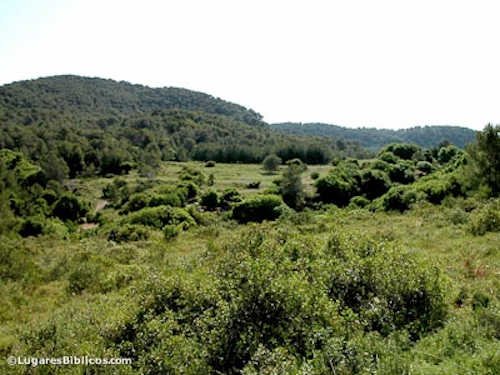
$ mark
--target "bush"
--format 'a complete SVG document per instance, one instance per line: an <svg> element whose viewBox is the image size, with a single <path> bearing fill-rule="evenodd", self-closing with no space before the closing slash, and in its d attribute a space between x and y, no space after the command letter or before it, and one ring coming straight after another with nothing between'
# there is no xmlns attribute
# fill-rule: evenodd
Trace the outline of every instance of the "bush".
<svg viewBox="0 0 500 375"><path fill-rule="evenodd" d="M219 201L218 194L214 191L209 191L202 195L200 203L202 207L203 207L208 210L214 210L218 207Z"/></svg>
<svg viewBox="0 0 500 375"><path fill-rule="evenodd" d="M351 198L359 193L359 185L361 181L358 168L349 164L343 163L335 167L333 171L326 176L317 180L315 184L319 200L325 203L333 203L339 206L346 206Z"/></svg>
<svg viewBox="0 0 500 375"><path fill-rule="evenodd" d="M52 215L57 217L64 221L76 221L79 219L84 217L88 211L88 206L79 200L78 198L71 194L66 194L59 198L52 209Z"/></svg>
<svg viewBox="0 0 500 375"><path fill-rule="evenodd" d="M29 217L23 221L19 230L19 233L22 237L35 236L42 234L44 227L44 223L42 218L38 217Z"/></svg>
<svg viewBox="0 0 500 375"><path fill-rule="evenodd" d="M390 187L390 182L388 176L384 172L377 170L373 170L369 169L361 171L361 178L360 191L367 199L372 200L382 195L388 191Z"/></svg>
<svg viewBox="0 0 500 375"><path fill-rule="evenodd" d="M212 168L216 166L216 162L212 160L208 160L210 161L205 162L205 167L208 168Z"/></svg>
<svg viewBox="0 0 500 375"><path fill-rule="evenodd" d="M408 162L402 161L392 165L389 171L389 176L392 182L395 182L403 184L407 184L411 183L415 181L414 170L413 165Z"/></svg>
<svg viewBox="0 0 500 375"><path fill-rule="evenodd" d="M500 232L500 199L496 199L488 202L480 208L474 210L470 215L468 228L471 233L475 235L483 235L488 232Z"/></svg>
<svg viewBox="0 0 500 375"><path fill-rule="evenodd" d="M449 162L462 152L462 151L455 146L451 145L449 145L445 147L441 147L438 152L437 158L440 163L444 164Z"/></svg>
<svg viewBox="0 0 500 375"><path fill-rule="evenodd" d="M392 152L386 151L382 152L381 152L378 157L381 161L391 164L396 164L399 160L399 158L395 156Z"/></svg>
<svg viewBox="0 0 500 375"><path fill-rule="evenodd" d="M162 230L165 238L168 242L169 241L175 238L179 235L182 230L183 229L178 227L180 226L171 224L172 225L168 225L164 226Z"/></svg>
<svg viewBox="0 0 500 375"><path fill-rule="evenodd" d="M195 225L194 219L184 209L170 206L157 206L159 207L146 208L131 214L125 219L125 223L145 225L161 229L166 225L173 224L181 224L184 229L188 228Z"/></svg>
<svg viewBox="0 0 500 375"><path fill-rule="evenodd" d="M431 163L430 163L426 161L418 161L416 165L416 169L424 173L424 174L428 174L432 172L434 169Z"/></svg>
<svg viewBox="0 0 500 375"><path fill-rule="evenodd" d="M269 172L273 172L276 171L282 162L281 158L274 154L269 154L263 161L263 169Z"/></svg>
<svg viewBox="0 0 500 375"><path fill-rule="evenodd" d="M257 196L250 198L235 206L233 209L232 217L240 223L255 222L261 222L265 220L275 220L280 216L281 212L280 208L283 203L279 197L274 195L257 195Z"/></svg>
<svg viewBox="0 0 500 375"><path fill-rule="evenodd" d="M411 160L414 154L422 150L420 147L414 144L395 143L387 146L382 150L381 149L380 155L386 152L390 152L395 155L395 156L405 160Z"/></svg>
<svg viewBox="0 0 500 375"><path fill-rule="evenodd" d="M292 167L301 172L301 173L306 171L307 170L307 166L302 160L298 158L296 158L286 161L286 165Z"/></svg>
<svg viewBox="0 0 500 375"><path fill-rule="evenodd" d="M356 196L352 198L351 199L349 205L350 207L359 208L363 208L369 205L370 201L366 198L362 196Z"/></svg>
<svg viewBox="0 0 500 375"><path fill-rule="evenodd" d="M220 204L221 208L226 210L231 208L230 207L234 204L240 202L241 202L242 198L240 194L237 190L233 188L229 188L229 189L224 190L220 199Z"/></svg>
<svg viewBox="0 0 500 375"><path fill-rule="evenodd" d="M149 237L149 231L144 227L140 225L134 225L126 224L117 228L113 228L109 233L107 238L111 241L114 241L119 243L124 242L147 240Z"/></svg>
<svg viewBox="0 0 500 375"><path fill-rule="evenodd" d="M249 183L245 186L249 189L259 189L260 185L261 182L259 181L254 181Z"/></svg>
<svg viewBox="0 0 500 375"><path fill-rule="evenodd" d="M179 176L182 181L188 181L192 182L198 186L199 186L203 185L206 179L206 177L200 170L195 167L191 166L185 166L184 165L179 173Z"/></svg>
<svg viewBox="0 0 500 375"><path fill-rule="evenodd" d="M312 172L310 176L312 180L317 180L320 176L321 175L317 172Z"/></svg>
<svg viewBox="0 0 500 375"><path fill-rule="evenodd" d="M387 211L396 210L403 212L409 209L412 204L417 202L418 200L422 198L422 194L418 194L416 190L411 188L408 188L404 186L394 186L384 195L380 198L378 203L380 203L383 210Z"/></svg>

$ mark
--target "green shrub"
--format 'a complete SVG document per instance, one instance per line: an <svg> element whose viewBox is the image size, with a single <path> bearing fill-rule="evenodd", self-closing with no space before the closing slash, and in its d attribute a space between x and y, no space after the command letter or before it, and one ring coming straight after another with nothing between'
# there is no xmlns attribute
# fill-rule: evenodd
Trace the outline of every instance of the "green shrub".
<svg viewBox="0 0 500 375"><path fill-rule="evenodd" d="M30 217L23 220L23 221L19 230L19 233L22 237L35 236L41 235L44 229L44 220L40 217Z"/></svg>
<svg viewBox="0 0 500 375"><path fill-rule="evenodd" d="M250 182L245 186L249 189L259 189L260 185L261 182L259 181L252 181L254 182Z"/></svg>
<svg viewBox="0 0 500 375"><path fill-rule="evenodd" d="M192 182L198 186L200 186L204 184L206 179L206 177L198 168L191 166L185 166L184 165L179 173L179 176L182 181L187 181Z"/></svg>
<svg viewBox="0 0 500 375"><path fill-rule="evenodd" d="M375 206L380 205L382 209L386 211L397 210L403 212L409 209L411 205L415 203L420 199L422 199L422 194L419 194L414 188L410 188L403 186L393 186L386 194L379 198L375 205Z"/></svg>
<svg viewBox="0 0 500 375"><path fill-rule="evenodd" d="M81 202L78 198L71 194L66 194L59 198L52 209L52 215L57 217L64 221L68 220L71 221L76 221L79 219L84 217L88 211L88 207L85 203Z"/></svg>
<svg viewBox="0 0 500 375"><path fill-rule="evenodd" d="M175 238L179 235L182 230L178 225L171 224L169 225L165 225L162 230L165 238L168 242L169 241Z"/></svg>
<svg viewBox="0 0 500 375"><path fill-rule="evenodd" d="M350 206L357 208L363 208L369 205L370 201L366 198L362 196L355 196L351 198L349 205Z"/></svg>
<svg viewBox="0 0 500 375"><path fill-rule="evenodd" d="M403 184L407 184L411 183L415 181L414 170L414 166L410 163L405 161L401 161L392 165L389 171L389 176L391 181Z"/></svg>
<svg viewBox="0 0 500 375"><path fill-rule="evenodd" d="M214 191L209 191L202 195L200 202L201 206L208 210L215 210L218 206L219 202L219 198L217 193Z"/></svg>
<svg viewBox="0 0 500 375"><path fill-rule="evenodd" d="M394 153L387 151L383 151L385 152L381 152L378 156L378 159L389 164L396 164L399 160L399 158L393 154Z"/></svg>
<svg viewBox="0 0 500 375"><path fill-rule="evenodd" d="M462 153L462 151L455 146L451 145L448 145L448 146L440 148L437 157L438 161L443 164L450 162L453 159L458 155Z"/></svg>
<svg viewBox="0 0 500 375"><path fill-rule="evenodd" d="M134 225L126 224L117 228L113 228L108 235L108 240L114 241L119 243L124 242L136 241L145 240L149 238L149 231L145 227L138 225Z"/></svg>
<svg viewBox="0 0 500 375"><path fill-rule="evenodd" d="M216 162L212 160L207 161L205 163L205 167L208 168L212 168L216 166Z"/></svg>
<svg viewBox="0 0 500 375"><path fill-rule="evenodd" d="M391 152L393 154L397 157L406 160L411 160L414 154L422 150L420 147L414 144L394 143L384 147L379 154L381 155L387 152ZM381 158L382 160L389 161Z"/></svg>
<svg viewBox="0 0 500 375"><path fill-rule="evenodd" d="M432 172L434 169L431 163L430 163L426 161L418 161L416 165L416 169L424 173L424 174L428 174Z"/></svg>
<svg viewBox="0 0 500 375"><path fill-rule="evenodd" d="M182 224L183 228L187 228L195 225L195 221L188 212L181 208L166 206L157 206L159 207L145 208L131 214L125 219L125 223L145 225L160 229L169 224Z"/></svg>
<svg viewBox="0 0 500 375"><path fill-rule="evenodd" d="M308 167L307 166L303 161L298 158L296 158L286 161L286 165L289 166L293 167L300 171L301 173L306 171Z"/></svg>
<svg viewBox="0 0 500 375"><path fill-rule="evenodd" d="M240 223L255 222L261 222L265 220L275 220L280 216L281 212L280 208L283 203L279 197L274 195L258 195L248 199L236 205L233 209L232 217Z"/></svg>
<svg viewBox="0 0 500 375"><path fill-rule="evenodd" d="M224 190L220 199L221 207L224 209L228 209L235 203L241 202L242 198L241 195L236 189L232 188L227 188L229 189Z"/></svg>
<svg viewBox="0 0 500 375"><path fill-rule="evenodd" d="M317 172L312 172L310 176L312 180L317 180L320 176L321 175Z"/></svg>
<svg viewBox="0 0 500 375"><path fill-rule="evenodd" d="M335 167L328 175L317 180L315 184L317 193L319 200L325 203L333 203L339 206L346 206L352 197L359 194L359 187L361 180L359 171L356 167L344 162Z"/></svg>
<svg viewBox="0 0 500 375"><path fill-rule="evenodd" d="M382 195L388 191L390 187L390 182L388 176L384 172L377 170L368 169L361 172L360 193L364 195L367 199L372 200Z"/></svg>
<svg viewBox="0 0 500 375"><path fill-rule="evenodd" d="M269 172L273 172L276 171L281 164L282 162L281 158L274 154L269 154L271 155L266 156L264 160L263 161L263 169Z"/></svg>
<svg viewBox="0 0 500 375"><path fill-rule="evenodd" d="M469 219L469 223L468 228L471 233L475 235L483 235L488 232L500 232L500 199L496 199L488 202L481 207L476 209L470 214Z"/></svg>

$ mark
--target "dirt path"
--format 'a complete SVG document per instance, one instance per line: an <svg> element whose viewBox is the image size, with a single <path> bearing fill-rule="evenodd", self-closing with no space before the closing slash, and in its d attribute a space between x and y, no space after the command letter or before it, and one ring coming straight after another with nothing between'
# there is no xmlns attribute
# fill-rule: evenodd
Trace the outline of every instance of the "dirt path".
<svg viewBox="0 0 500 375"><path fill-rule="evenodd" d="M103 199L99 199L96 204L95 208L94 213L96 213L100 211L106 207L109 202L107 200ZM83 230L89 230L98 227L99 225L98 223L90 222L88 223L83 223L79 225L80 229Z"/></svg>
<svg viewBox="0 0 500 375"><path fill-rule="evenodd" d="M100 211L101 210L106 207L109 202L107 200L103 199L99 199L96 204L95 211L96 213Z"/></svg>

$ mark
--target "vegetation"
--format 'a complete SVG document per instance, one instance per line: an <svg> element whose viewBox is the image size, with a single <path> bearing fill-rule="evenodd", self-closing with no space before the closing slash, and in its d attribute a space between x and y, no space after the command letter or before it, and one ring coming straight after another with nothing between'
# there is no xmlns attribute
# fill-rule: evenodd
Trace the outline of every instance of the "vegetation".
<svg viewBox="0 0 500 375"><path fill-rule="evenodd" d="M271 126L278 131L287 134L329 137L337 140L339 148L345 147L349 142L356 142L366 148L376 151L388 144L393 143L413 143L422 147L427 148L436 147L445 140L461 148L474 141L475 133L472 129L453 126L427 126L396 130L369 128L359 128L353 129L334 125L317 123L279 123Z"/></svg>
<svg viewBox="0 0 500 375"><path fill-rule="evenodd" d="M465 151L445 142L429 150L409 143L389 144L369 159L354 159L338 154L329 165L310 164L307 160L319 160L313 151L306 160L264 146L255 149L264 155L275 154L285 162L272 174L262 169L262 159L253 164L224 163L213 157L198 161L166 161L162 142L129 148L125 133L138 114L126 107L118 124L105 125L97 135L77 146L78 132L58 134L56 122L38 129L36 139L53 139L57 147L39 159L24 136L11 138L18 146L0 150L0 288L3 298L0 307L0 351L3 356L58 357L64 355L131 358L133 363L123 366L52 366L33 368L0 364L0 373L79 374L83 372L113 374L496 374L499 367L499 282L500 200L494 178L485 171L497 173L498 129L490 126L478 135L477 142ZM255 129L265 126L239 117L246 113L228 104L233 116L202 113L223 134L225 121ZM32 99L34 104L53 98L62 107L75 105L82 107L73 116L91 113L91 105L81 98L60 94L47 88L47 98ZM129 152L130 158L116 158L86 146L104 139L117 143L113 153ZM157 115L181 119L196 122L195 113L173 108ZM157 136L163 127L153 121L141 130ZM88 170L88 160L99 160L98 169ZM221 134L213 146L226 147ZM120 110L111 93L109 107ZM29 91L35 82L19 86ZM57 160L65 160L65 168L60 169ZM296 145L287 144L286 150L297 150ZM85 157L93 149L97 158ZM16 101L14 107L26 110ZM10 131L17 126L5 125Z"/></svg>

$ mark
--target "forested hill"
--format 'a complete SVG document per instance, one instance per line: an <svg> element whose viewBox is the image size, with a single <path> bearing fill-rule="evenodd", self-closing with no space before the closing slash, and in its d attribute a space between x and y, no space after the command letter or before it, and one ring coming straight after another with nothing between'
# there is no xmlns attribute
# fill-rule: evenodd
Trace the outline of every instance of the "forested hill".
<svg viewBox="0 0 500 375"><path fill-rule="evenodd" d="M197 111L213 114L224 115L252 125L261 123L262 116L254 111L245 107L216 98L210 95L181 88L155 88L107 79L82 77L71 75L63 75L17 82L0 87L0 120L4 122L29 123L33 121L49 120L62 115L74 120L80 120L105 116L127 116L133 114L145 113L157 110L178 109Z"/></svg>
<svg viewBox="0 0 500 375"><path fill-rule="evenodd" d="M281 123L277 124L272 124L272 128L281 132L289 134L323 136L334 138L340 140L347 140L357 142L362 146L372 150L376 150L387 144L400 142L409 143L414 143L425 148L430 148L438 146L442 141L447 141L461 148L475 139L475 131L468 128L453 126L433 126L415 127L397 130L369 128L348 128L334 125L319 123Z"/></svg>
<svg viewBox="0 0 500 375"><path fill-rule="evenodd" d="M321 137L298 136L274 132L258 113L235 104L201 93L179 88L153 88L109 80L74 76L57 76L14 83L0 87L0 147L21 152L32 162L40 166L48 177L59 180L68 177L100 175L125 173L134 167L148 174L159 166L159 161L174 160L178 161L193 160L227 162L260 163L269 153L276 153L284 162L297 157L309 164L323 164L338 156L364 157L367 152L356 143L346 142L340 150L333 139Z"/></svg>

